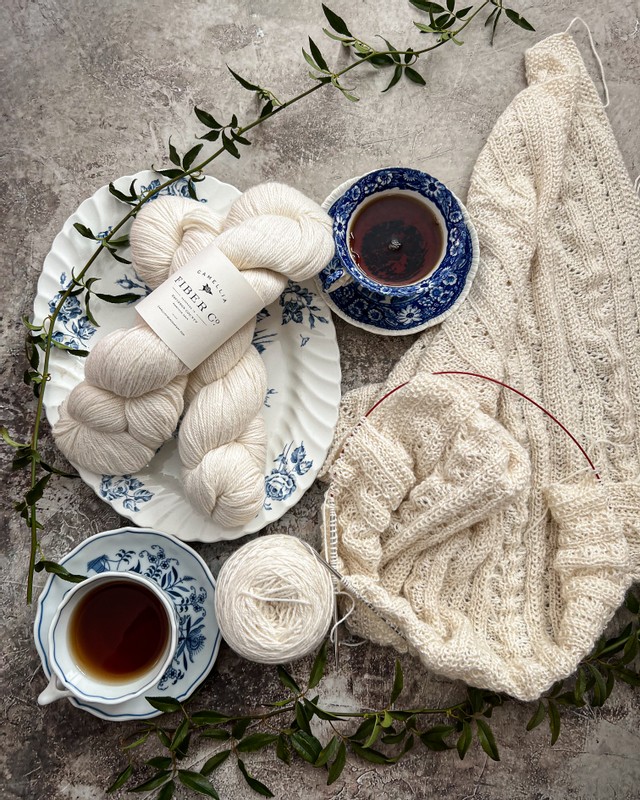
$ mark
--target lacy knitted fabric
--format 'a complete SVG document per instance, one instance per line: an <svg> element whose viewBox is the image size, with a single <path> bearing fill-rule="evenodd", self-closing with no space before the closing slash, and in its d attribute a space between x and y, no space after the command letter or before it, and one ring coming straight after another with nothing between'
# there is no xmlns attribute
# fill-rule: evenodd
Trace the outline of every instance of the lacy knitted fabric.
<svg viewBox="0 0 640 800"><path fill-rule="evenodd" d="M352 631L372 641L416 654L430 670L529 701L572 672L597 639L640 572L640 208L594 86L570 35L559 33L541 42L526 53L527 88L517 96L496 124L476 164L466 202L480 238L481 264L467 302L440 326L423 334L383 383L347 394L328 464L338 523L338 568L378 614L359 601L347 624ZM539 409L517 395L479 378L432 375L441 370L470 370L508 383L550 410L581 441L597 465L600 482L573 441ZM367 418L361 416L383 395L406 380L410 383L383 401Z"/></svg>

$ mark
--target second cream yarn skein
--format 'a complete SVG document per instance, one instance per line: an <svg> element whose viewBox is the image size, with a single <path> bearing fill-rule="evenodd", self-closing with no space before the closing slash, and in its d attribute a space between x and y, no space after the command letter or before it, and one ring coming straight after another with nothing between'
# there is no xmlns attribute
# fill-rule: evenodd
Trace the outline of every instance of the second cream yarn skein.
<svg viewBox="0 0 640 800"><path fill-rule="evenodd" d="M212 242L229 258L268 305L280 295L288 279L305 280L318 272L332 258L333 248L330 219L318 205L296 190L283 184L271 183L252 188L235 201L220 227L220 234L215 236L213 222L207 223L208 209L193 201L177 198L164 198L149 206L136 222L131 237L134 260L140 276L152 283L159 283L191 257L197 239L198 250ZM186 396L189 407L182 422L179 437L180 456L185 468L184 483L186 493L193 505L226 527L235 527L251 519L261 508L264 497L264 472L266 437L261 412L266 391L266 372L262 361L251 344L255 323L252 319L193 372L189 379Z"/></svg>

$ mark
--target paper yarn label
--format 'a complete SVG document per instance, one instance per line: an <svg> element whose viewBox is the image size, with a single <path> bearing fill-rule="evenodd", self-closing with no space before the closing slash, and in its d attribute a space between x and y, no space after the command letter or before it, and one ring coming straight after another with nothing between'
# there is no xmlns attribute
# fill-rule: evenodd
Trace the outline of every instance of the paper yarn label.
<svg viewBox="0 0 640 800"><path fill-rule="evenodd" d="M264 304L262 299L234 265L214 244L210 244L136 305L136 311L187 367L193 370L262 309Z"/></svg>

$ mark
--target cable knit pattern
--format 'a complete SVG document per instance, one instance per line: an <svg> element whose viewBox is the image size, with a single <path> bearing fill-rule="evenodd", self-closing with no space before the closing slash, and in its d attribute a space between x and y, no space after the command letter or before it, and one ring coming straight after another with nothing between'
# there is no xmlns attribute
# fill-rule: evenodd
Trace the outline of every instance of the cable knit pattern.
<svg viewBox="0 0 640 800"><path fill-rule="evenodd" d="M434 671L526 700L535 699L555 681L573 672L619 606L630 583L640 576L640 202L633 191L601 103L570 35L561 33L544 40L526 53L528 88L518 95L496 124L475 166L467 203L480 239L481 265L467 302L438 328L427 331L396 366L386 383L357 390L345 398L329 462L339 530L338 566L366 600L403 633L401 637L361 602L347 624L353 631L379 643L414 652ZM554 413L588 449L603 480L598 482L573 442L538 409L513 393L481 379L432 375L440 370L465 370L485 374L520 389ZM354 424L379 396L405 381L411 382L384 401L350 434Z"/></svg>

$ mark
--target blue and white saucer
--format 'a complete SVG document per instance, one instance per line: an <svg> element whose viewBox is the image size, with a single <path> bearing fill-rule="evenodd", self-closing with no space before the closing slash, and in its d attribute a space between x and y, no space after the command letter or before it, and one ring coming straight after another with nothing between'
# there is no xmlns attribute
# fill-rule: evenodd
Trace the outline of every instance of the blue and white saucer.
<svg viewBox="0 0 640 800"><path fill-rule="evenodd" d="M328 196L322 205L334 219L334 225L344 225L344 221L338 218L345 206L345 194L357 181L360 185L352 203L362 202L363 196L395 188L412 190L421 193L437 206L448 227L447 256L429 279L427 286L418 295L393 297L374 293L360 283L353 281L327 292L324 287L332 282L335 274L343 271L338 254L314 280L324 300L334 313L349 323L379 335L396 336L417 333L439 323L456 310L468 294L479 263L479 246L477 234L466 209L459 199L441 182L425 173L407 168L390 168L373 171L359 178L350 179L339 186Z"/></svg>
<svg viewBox="0 0 640 800"><path fill-rule="evenodd" d="M217 656L221 638L214 610L215 580L203 559L190 547L171 536L147 529L131 527L99 533L85 540L59 561L71 572L88 576L108 571L135 572L154 580L174 602L179 623L178 647L173 662L156 685L146 693L150 696L166 696L185 701L209 674ZM48 650L48 632L56 610L63 597L75 585L51 574L40 596L34 626L35 642L47 680L51 675ZM141 696L120 704L112 705L85 702L73 697L68 698L72 704L103 719L121 721L150 718L161 714Z"/></svg>

